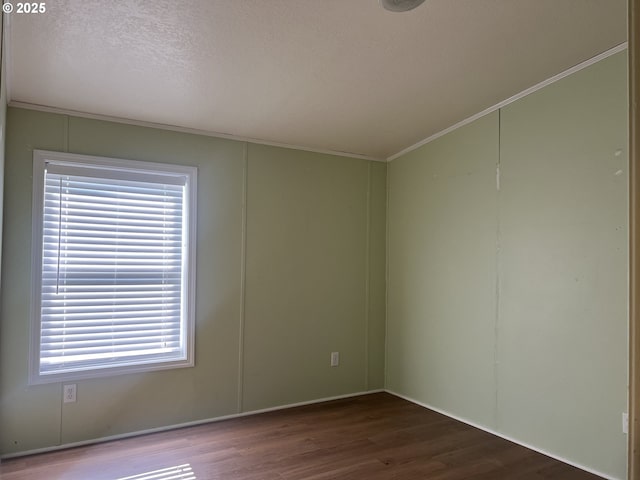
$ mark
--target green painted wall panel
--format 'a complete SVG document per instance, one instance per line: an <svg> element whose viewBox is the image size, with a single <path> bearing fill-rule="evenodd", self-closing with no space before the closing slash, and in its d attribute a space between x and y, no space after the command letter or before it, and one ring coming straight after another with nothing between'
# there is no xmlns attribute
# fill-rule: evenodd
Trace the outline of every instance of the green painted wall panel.
<svg viewBox="0 0 640 480"><path fill-rule="evenodd" d="M496 301L495 297L497 216L496 165L498 153L498 114L494 113L420 148L389 164L389 263L387 349L387 389L491 428L494 421L495 383L494 372Z"/></svg>
<svg viewBox="0 0 640 480"><path fill-rule="evenodd" d="M621 415L626 409L627 362L628 188L626 52L597 63L428 144L392 162L389 167L389 268L387 336L387 388L565 459L618 479L626 476L626 439L621 430ZM494 164L501 163L500 192L496 192Z"/></svg>
<svg viewBox="0 0 640 480"><path fill-rule="evenodd" d="M367 161L257 145L249 145L246 292L244 387L243 409L251 410L298 402L329 395L336 395L365 390L365 308L367 214ZM332 368L329 361L331 351L340 351L340 366Z"/></svg>
<svg viewBox="0 0 640 480"><path fill-rule="evenodd" d="M60 407L62 392L60 384L28 386L28 355L30 326L31 214L32 152L33 148L59 150L64 148L65 117L46 113L35 115L23 110L8 109L6 147L2 279L2 291L0 333L0 448L3 453L27 450L58 444L60 432Z"/></svg>
<svg viewBox="0 0 640 480"><path fill-rule="evenodd" d="M243 144L226 140L108 122L69 117L68 147L70 152L136 160L184 164L198 167L198 199L196 303L196 367L138 375L127 375L97 380L78 382L78 396L83 401L63 405L62 443L66 443L105 436L235 413L237 404L239 320L240 316L240 268L242 224Z"/></svg>
<svg viewBox="0 0 640 480"><path fill-rule="evenodd" d="M627 359L627 290L628 180L626 54L622 53L600 62L504 108L501 114L501 282L499 340L498 425L500 432L621 479L625 476L626 437L621 430L621 413L626 411Z"/></svg>
<svg viewBox="0 0 640 480"><path fill-rule="evenodd" d="M308 286L290 300L297 306L277 318L279 328L267 332L258 344L242 350L243 248L246 143L242 142L12 108L8 112L2 311L0 328L0 454L4 455L237 413L243 403L252 408L262 405L276 406L293 401L305 401L364 390L367 376L365 306L366 272L370 272L369 284L379 290L385 279L377 258L372 268L366 267L368 161L251 145L249 180L253 177L247 219L251 219L247 244L247 257L259 264L273 263L271 247L278 249L278 235L294 245L300 240L306 241L308 249L281 251L276 267L284 272L295 272L296 278L274 277L283 293L297 285ZM63 404L61 384L27 386L30 289L32 152L33 148L147 161L177 163L198 166L198 206L195 367L77 381L77 403ZM290 372L276 368L281 358L275 353L263 359L265 376L243 377L242 363L249 366L268 348L284 353L295 344L306 352L322 352L321 369L298 358L292 359ZM285 306L289 299L261 295L255 289L272 292L278 285L265 285L248 271L250 312L248 326L267 322L276 300ZM376 189L371 200L376 235L383 237L384 211L379 210L384 201L385 164L377 164L375 169ZM370 375L380 379L383 353L378 334L373 340ZM328 346L343 353L338 369L329 369ZM373 321L379 330L381 320L379 304L374 306ZM286 196L285 208L266 210ZM379 248L382 238L369 241ZM241 385L249 396L244 403ZM305 321L305 330L299 328L301 318ZM275 190L270 182L280 182ZM261 198L263 192L274 198ZM255 331L248 329L248 340Z"/></svg>
<svg viewBox="0 0 640 480"><path fill-rule="evenodd" d="M368 389L379 389L384 388L386 314L386 225L387 218L386 213L387 168L386 164L370 162L369 225L369 267L368 334L368 385Z"/></svg>

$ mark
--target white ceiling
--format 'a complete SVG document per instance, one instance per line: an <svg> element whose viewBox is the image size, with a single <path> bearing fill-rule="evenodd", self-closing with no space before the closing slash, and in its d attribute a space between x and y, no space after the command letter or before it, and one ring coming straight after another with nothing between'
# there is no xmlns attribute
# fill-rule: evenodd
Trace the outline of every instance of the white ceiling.
<svg viewBox="0 0 640 480"><path fill-rule="evenodd" d="M382 9L376 0L48 0L44 14L10 14L8 25L8 93L10 101L189 128L308 148L386 158L415 143L556 74L626 41L626 0L428 0L414 11L395 14Z"/></svg>

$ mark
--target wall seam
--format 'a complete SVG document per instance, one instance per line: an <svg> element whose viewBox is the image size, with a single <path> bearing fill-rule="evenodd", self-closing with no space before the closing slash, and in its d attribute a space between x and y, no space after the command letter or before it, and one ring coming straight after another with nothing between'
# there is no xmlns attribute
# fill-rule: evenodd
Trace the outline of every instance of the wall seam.
<svg viewBox="0 0 640 480"><path fill-rule="evenodd" d="M389 296L390 274L389 270L390 234L390 164L387 162L385 176L386 181L385 216L385 277L384 292L385 306L384 310L385 314L384 321L384 361L383 384L385 389L389 388L388 381L388 337L389 315Z"/></svg>
<svg viewBox="0 0 640 480"><path fill-rule="evenodd" d="M629 97L628 126L629 135L628 142L629 151L628 164L629 171L628 190L628 220L629 224L628 241L628 289L629 300L628 313L628 397L627 401L628 421L627 458L627 475L630 480L640 478L640 383L639 379L640 367L640 297L639 293L640 271L638 258L640 251L640 209L638 205L640 178L639 164L640 158L638 127L640 123L640 111L638 106L640 87L640 67L638 42L640 38L640 3L636 0L628 0L628 36L629 40L628 73L628 93Z"/></svg>
<svg viewBox="0 0 640 480"><path fill-rule="evenodd" d="M371 199L372 177L372 165L369 161L367 164L367 179L366 202L366 228L365 251L365 327L364 331L365 341L364 357L365 363L364 367L365 379L365 390L369 390L369 362L370 330L369 326L370 318L370 275L371 269L370 265L371 259L370 248L371 238Z"/></svg>
<svg viewBox="0 0 640 480"><path fill-rule="evenodd" d="M65 153L69 153L69 127L70 119L69 115L65 115L64 117L63 128L63 149Z"/></svg>
<svg viewBox="0 0 640 480"><path fill-rule="evenodd" d="M247 236L247 219L248 175L248 143L245 142L243 148L243 156L242 203L241 210L242 214L241 237L240 294L239 336L238 343L238 374L237 397L237 412L242 413L244 406L244 344L245 322L246 292L246 258Z"/></svg>
<svg viewBox="0 0 640 480"><path fill-rule="evenodd" d="M64 398L64 387L63 383L59 383L60 391L59 397L58 397L60 401L60 413L59 422L58 441L58 445L62 445L62 441L63 419L63 403L62 399Z"/></svg>
<svg viewBox="0 0 640 480"><path fill-rule="evenodd" d="M497 110L498 120L497 145L496 182L496 224L495 281L495 310L494 333L494 389L495 387L493 420L494 428L498 429L499 395L499 333L501 294L501 211L500 207L501 189L501 132L502 126L501 117L502 109Z"/></svg>

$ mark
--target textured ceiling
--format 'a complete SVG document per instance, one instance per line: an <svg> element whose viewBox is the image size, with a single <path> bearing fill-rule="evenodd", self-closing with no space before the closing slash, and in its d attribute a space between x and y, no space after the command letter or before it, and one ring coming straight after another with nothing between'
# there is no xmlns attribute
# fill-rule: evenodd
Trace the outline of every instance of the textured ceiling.
<svg viewBox="0 0 640 480"><path fill-rule="evenodd" d="M11 101L190 128L271 142L385 158L441 130L562 71L626 41L626 0L429 0L410 13L390 13L373 0L48 0L46 14L11 14L9 21L9 97Z"/></svg>

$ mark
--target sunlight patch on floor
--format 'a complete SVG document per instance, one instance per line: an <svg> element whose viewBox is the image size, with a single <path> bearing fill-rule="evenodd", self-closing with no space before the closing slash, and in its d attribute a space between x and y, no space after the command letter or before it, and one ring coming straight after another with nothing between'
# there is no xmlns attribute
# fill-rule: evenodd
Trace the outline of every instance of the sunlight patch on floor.
<svg viewBox="0 0 640 480"><path fill-rule="evenodd" d="M182 464L184 465L175 466L125 477L118 478L117 480L197 480L190 464Z"/></svg>

